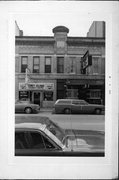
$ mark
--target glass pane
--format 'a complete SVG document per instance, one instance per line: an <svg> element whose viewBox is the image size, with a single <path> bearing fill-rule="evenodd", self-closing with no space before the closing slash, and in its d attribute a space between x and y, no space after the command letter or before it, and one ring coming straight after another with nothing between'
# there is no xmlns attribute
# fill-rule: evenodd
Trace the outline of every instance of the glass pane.
<svg viewBox="0 0 119 180"><path fill-rule="evenodd" d="M24 73L26 72L27 64L25 64L21 66L21 72Z"/></svg>
<svg viewBox="0 0 119 180"><path fill-rule="evenodd" d="M28 135L32 144L31 148L34 149L44 149L45 147L44 142L43 144L43 139L41 134L37 132L29 132L29 134Z"/></svg>
<svg viewBox="0 0 119 180"><path fill-rule="evenodd" d="M24 136L24 132L16 132L15 135L15 149L26 149L27 147Z"/></svg>
<svg viewBox="0 0 119 180"><path fill-rule="evenodd" d="M45 73L51 73L51 65L45 65Z"/></svg>
<svg viewBox="0 0 119 180"><path fill-rule="evenodd" d="M34 57L34 64L39 64L39 57Z"/></svg>
<svg viewBox="0 0 119 180"><path fill-rule="evenodd" d="M98 73L98 62L99 58L97 57L93 57L93 73Z"/></svg>
<svg viewBox="0 0 119 180"><path fill-rule="evenodd" d="M45 60L45 64L47 65L51 65L51 57L46 57Z"/></svg>
<svg viewBox="0 0 119 180"><path fill-rule="evenodd" d="M72 101L72 104L80 104L80 102L78 101Z"/></svg>
<svg viewBox="0 0 119 180"><path fill-rule="evenodd" d="M22 64L27 64L27 59L29 58L25 57L22 57Z"/></svg>
<svg viewBox="0 0 119 180"><path fill-rule="evenodd" d="M39 65L34 65L34 69L39 69Z"/></svg>
<svg viewBox="0 0 119 180"><path fill-rule="evenodd" d="M46 91L48 92L44 92L44 100L48 101L52 101L53 99L53 92L51 91Z"/></svg>
<svg viewBox="0 0 119 180"><path fill-rule="evenodd" d="M59 73L63 73L64 71L64 57L58 57L57 60L57 72Z"/></svg>

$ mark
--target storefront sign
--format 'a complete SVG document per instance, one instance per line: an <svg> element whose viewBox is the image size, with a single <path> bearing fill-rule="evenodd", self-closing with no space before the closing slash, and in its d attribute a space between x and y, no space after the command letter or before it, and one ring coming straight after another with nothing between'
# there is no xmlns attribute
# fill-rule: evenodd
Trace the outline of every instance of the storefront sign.
<svg viewBox="0 0 119 180"><path fill-rule="evenodd" d="M19 91L19 99L23 99L24 97L24 99L28 98L28 91Z"/></svg>
<svg viewBox="0 0 119 180"><path fill-rule="evenodd" d="M29 84L23 83L19 83L19 90L41 90L50 91L54 90L54 83L27 83Z"/></svg>
<svg viewBox="0 0 119 180"><path fill-rule="evenodd" d="M82 59L83 67L83 69L87 68L88 66L92 65L92 57L93 56L89 55L89 51L87 51L84 55Z"/></svg>

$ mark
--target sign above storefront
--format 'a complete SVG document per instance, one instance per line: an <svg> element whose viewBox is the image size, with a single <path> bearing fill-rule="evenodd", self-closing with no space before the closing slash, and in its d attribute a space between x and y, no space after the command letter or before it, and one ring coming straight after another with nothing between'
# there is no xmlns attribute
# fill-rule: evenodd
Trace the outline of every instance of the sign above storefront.
<svg viewBox="0 0 119 180"><path fill-rule="evenodd" d="M24 83L19 83L19 90L39 90L52 91L54 90L54 83L26 83L28 84Z"/></svg>

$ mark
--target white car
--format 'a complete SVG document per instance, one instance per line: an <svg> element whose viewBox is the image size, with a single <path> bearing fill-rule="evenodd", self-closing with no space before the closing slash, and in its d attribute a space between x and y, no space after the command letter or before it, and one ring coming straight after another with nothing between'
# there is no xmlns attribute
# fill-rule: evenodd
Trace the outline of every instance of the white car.
<svg viewBox="0 0 119 180"><path fill-rule="evenodd" d="M71 155L80 156L104 156L104 133L99 131L84 130L64 129L63 129L46 117L23 117L23 115L21 120L20 122L20 117L16 117L15 134L15 155L18 156L39 156L43 155L44 156L48 155L55 156Z"/></svg>

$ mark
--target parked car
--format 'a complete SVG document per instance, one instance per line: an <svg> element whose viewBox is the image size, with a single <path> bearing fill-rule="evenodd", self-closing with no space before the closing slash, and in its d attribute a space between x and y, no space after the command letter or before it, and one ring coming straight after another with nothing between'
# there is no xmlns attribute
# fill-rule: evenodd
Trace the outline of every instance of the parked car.
<svg viewBox="0 0 119 180"><path fill-rule="evenodd" d="M28 101L16 101L15 104L15 113L20 113L20 112L29 114L32 113L36 113L40 111L40 106L36 104L34 104Z"/></svg>
<svg viewBox="0 0 119 180"><path fill-rule="evenodd" d="M15 121L15 155L18 156L67 156L71 155L76 156L104 156L104 132L100 131L87 130L81 129L78 130L74 129L63 129L47 117L43 116L42 117L24 116L16 116Z"/></svg>
<svg viewBox="0 0 119 180"><path fill-rule="evenodd" d="M73 114L78 113L87 114L92 113L101 114L102 110L103 112L105 108L104 105L94 104L90 104L84 100L74 99L59 99L55 102L54 107L55 114L56 113L64 113L66 114L75 113Z"/></svg>

